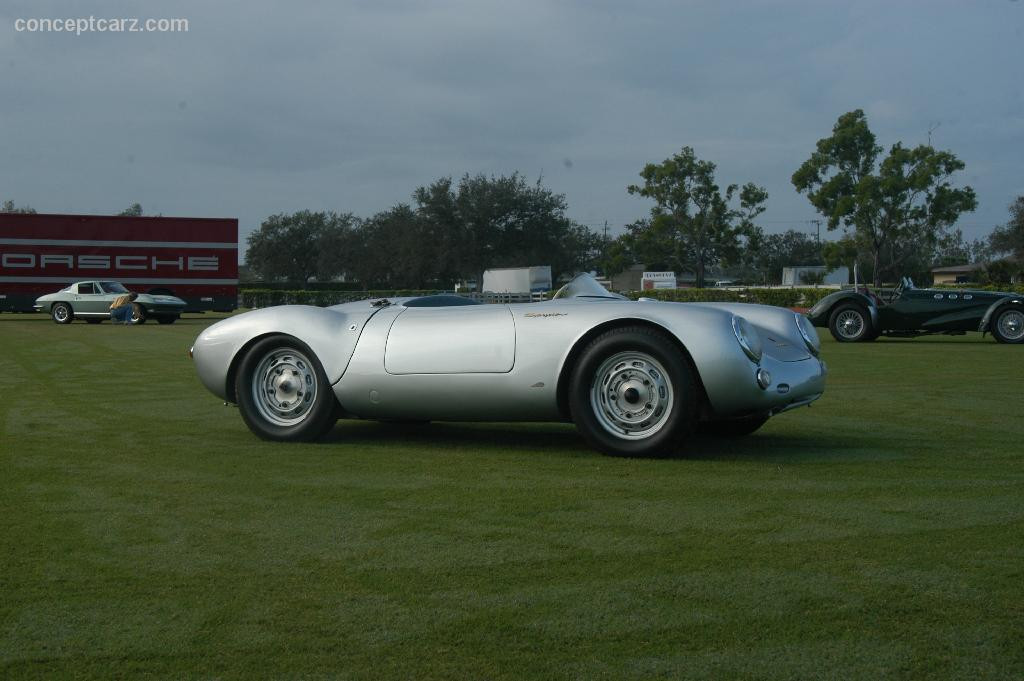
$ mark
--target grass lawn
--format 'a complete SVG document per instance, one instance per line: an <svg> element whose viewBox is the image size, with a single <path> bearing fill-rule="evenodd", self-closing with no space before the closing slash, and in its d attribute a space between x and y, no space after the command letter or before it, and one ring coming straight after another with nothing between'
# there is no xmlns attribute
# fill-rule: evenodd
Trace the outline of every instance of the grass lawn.
<svg viewBox="0 0 1024 681"><path fill-rule="evenodd" d="M489 679L1024 678L1024 350L971 336L839 345L826 336L822 353L832 369L827 393L814 407L782 415L739 443L695 439L685 459L641 460L606 458L586 448L571 425L439 424L418 427L341 421L325 442L309 445L269 445L249 435L237 413L201 388L185 352L210 317L192 316L170 326L56 325L41 315L0 315L0 519L0 677L279 677Z"/></svg>

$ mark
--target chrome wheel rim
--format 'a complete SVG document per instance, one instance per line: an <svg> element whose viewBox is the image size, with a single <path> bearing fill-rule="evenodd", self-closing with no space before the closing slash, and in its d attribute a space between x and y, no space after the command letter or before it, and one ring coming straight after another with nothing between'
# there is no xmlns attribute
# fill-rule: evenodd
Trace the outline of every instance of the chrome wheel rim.
<svg viewBox="0 0 1024 681"><path fill-rule="evenodd" d="M266 421L279 426L294 426L304 421L308 416L315 401L317 389L317 378L311 362L304 354L289 348L280 348L269 353L261 360L252 377L252 395L258 411Z"/></svg>
<svg viewBox="0 0 1024 681"><path fill-rule="evenodd" d="M864 320L862 315L858 312L854 310L847 310L839 314L836 320L836 324L837 332L843 337L849 339L857 339L861 334L864 327Z"/></svg>
<svg viewBox="0 0 1024 681"><path fill-rule="evenodd" d="M59 322L63 322L67 320L69 316L69 311L67 307L63 305L57 305L53 310L53 315L55 319Z"/></svg>
<svg viewBox="0 0 1024 681"><path fill-rule="evenodd" d="M1024 313L1018 310L1010 310L1001 314L998 320L998 328L1001 335L1008 340L1016 341L1024 338Z"/></svg>
<svg viewBox="0 0 1024 681"><path fill-rule="evenodd" d="M668 421L674 401L672 386L666 371L657 360L646 353L632 351L618 353L605 360L596 371L591 390L591 405L598 422L605 431L619 438L629 440L640 440L650 437L662 429Z"/></svg>

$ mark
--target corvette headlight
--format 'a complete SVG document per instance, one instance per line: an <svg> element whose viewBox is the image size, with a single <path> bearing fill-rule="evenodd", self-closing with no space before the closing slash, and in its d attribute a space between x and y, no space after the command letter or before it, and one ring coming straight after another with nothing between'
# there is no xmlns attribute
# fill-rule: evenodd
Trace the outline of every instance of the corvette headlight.
<svg viewBox="0 0 1024 681"><path fill-rule="evenodd" d="M747 356L755 363L760 361L762 354L762 346L760 338L752 324L742 317L737 315L733 315L732 320L732 327L737 340Z"/></svg>
<svg viewBox="0 0 1024 681"><path fill-rule="evenodd" d="M816 356L820 353L820 339L816 330L813 324L808 317L802 314L795 313L796 323L799 331L811 353Z"/></svg>

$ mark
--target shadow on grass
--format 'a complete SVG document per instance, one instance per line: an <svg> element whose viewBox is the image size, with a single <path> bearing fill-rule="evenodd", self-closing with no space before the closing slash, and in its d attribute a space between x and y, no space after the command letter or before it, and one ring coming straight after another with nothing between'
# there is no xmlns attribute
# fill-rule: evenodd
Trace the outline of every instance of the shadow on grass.
<svg viewBox="0 0 1024 681"><path fill-rule="evenodd" d="M581 438L571 424L553 423L461 423L440 422L420 423L391 422L351 419L343 419L319 442L323 444L349 444L447 448L477 448L482 451L493 450L507 451L517 449L535 452L540 451L564 453L576 456L593 452Z"/></svg>
<svg viewBox="0 0 1024 681"><path fill-rule="evenodd" d="M812 463L875 460L897 458L890 452L880 449L869 442L857 441L841 444L833 437L819 433L803 435L777 434L769 432L761 432L739 438L727 438L704 435L692 435L683 447L680 458L705 461L714 460L755 460L785 463Z"/></svg>
<svg viewBox="0 0 1024 681"><path fill-rule="evenodd" d="M332 431L319 441L321 445L372 445L435 448L470 448L485 452L506 452L518 450L525 452L572 456L602 456L601 452L591 449L571 424L557 423L400 423L354 420L340 420ZM796 463L811 463L881 459L893 458L890 452L879 451L868 442L856 442L844 447L836 443L836 439L818 434L799 435L777 434L768 432L737 438L691 435L674 454L668 457L649 457L676 461L751 460Z"/></svg>

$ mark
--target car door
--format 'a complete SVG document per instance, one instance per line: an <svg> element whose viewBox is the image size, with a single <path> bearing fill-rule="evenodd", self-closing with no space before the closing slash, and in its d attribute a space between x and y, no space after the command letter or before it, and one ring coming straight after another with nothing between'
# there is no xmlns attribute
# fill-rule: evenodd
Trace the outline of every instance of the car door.
<svg viewBox="0 0 1024 681"><path fill-rule="evenodd" d="M422 374L508 373L514 367L516 335L512 313L507 305L472 305L451 307L412 307L405 310L395 319L388 333L384 359L386 373L395 375Z"/></svg>
<svg viewBox="0 0 1024 681"><path fill-rule="evenodd" d="M106 295L96 282L82 282L78 284L77 292L72 303L75 313L86 315L95 315L108 312L109 302L106 301Z"/></svg>
<svg viewBox="0 0 1024 681"><path fill-rule="evenodd" d="M892 301L887 305L879 309L884 328L896 330L913 330L931 328L937 328L930 322L950 312L955 305L954 301L934 290L912 288L903 290L898 298Z"/></svg>

